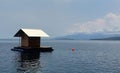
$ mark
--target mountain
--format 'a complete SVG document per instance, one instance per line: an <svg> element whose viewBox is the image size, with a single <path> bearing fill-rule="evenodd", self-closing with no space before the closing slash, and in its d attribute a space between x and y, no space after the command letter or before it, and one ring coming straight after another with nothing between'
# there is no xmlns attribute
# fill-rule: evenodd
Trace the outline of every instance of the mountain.
<svg viewBox="0 0 120 73"><path fill-rule="evenodd" d="M120 34L104 33L93 33L89 34L83 33L77 33L73 34L64 36L54 38L57 40L115 40L119 39L120 41Z"/></svg>
<svg viewBox="0 0 120 73"><path fill-rule="evenodd" d="M94 40L120 40L120 37L108 37L110 38L106 38L96 39L91 39Z"/></svg>

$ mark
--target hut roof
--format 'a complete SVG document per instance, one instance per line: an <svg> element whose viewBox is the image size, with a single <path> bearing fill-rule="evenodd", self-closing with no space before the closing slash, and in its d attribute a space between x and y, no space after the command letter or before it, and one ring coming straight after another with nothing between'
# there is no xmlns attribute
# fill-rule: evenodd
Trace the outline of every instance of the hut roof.
<svg viewBox="0 0 120 73"><path fill-rule="evenodd" d="M13 36L17 37L21 37L23 33L24 34L25 34L29 37L49 37L49 35L45 33L45 32L40 29L21 29Z"/></svg>

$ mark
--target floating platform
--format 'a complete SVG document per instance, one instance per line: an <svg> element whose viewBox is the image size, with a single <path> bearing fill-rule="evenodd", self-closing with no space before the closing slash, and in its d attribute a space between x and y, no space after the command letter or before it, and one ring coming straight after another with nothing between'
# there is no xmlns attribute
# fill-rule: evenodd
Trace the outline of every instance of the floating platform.
<svg viewBox="0 0 120 73"><path fill-rule="evenodd" d="M14 51L25 52L37 52L35 51L39 52L37 51L42 52L52 52L54 49L51 48L53 47L43 46L39 48L37 47L38 48L34 47L15 47L12 49L10 50Z"/></svg>

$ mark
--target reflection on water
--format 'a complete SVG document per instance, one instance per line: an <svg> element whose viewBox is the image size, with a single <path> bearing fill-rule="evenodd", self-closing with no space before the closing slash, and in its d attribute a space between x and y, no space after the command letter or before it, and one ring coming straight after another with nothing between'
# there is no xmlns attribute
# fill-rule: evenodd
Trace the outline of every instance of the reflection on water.
<svg viewBox="0 0 120 73"><path fill-rule="evenodd" d="M39 69L41 68L39 59L40 57L40 52L34 52L36 51L32 52L19 52L19 54L18 58L19 56L18 65L17 71L20 73L36 73L41 70ZM39 73L41 73L40 71Z"/></svg>

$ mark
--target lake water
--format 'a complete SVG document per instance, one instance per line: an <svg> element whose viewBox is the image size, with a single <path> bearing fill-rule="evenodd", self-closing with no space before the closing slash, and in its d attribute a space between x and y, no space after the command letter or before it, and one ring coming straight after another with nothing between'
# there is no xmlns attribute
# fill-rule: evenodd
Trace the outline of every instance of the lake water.
<svg viewBox="0 0 120 73"><path fill-rule="evenodd" d="M12 48L20 44L17 41L13 40L1 40L0 43L0 73L120 73L120 41L72 41L56 40L58 41L52 40L42 41L42 45L45 46L52 46L54 50L52 53L35 53L33 52L29 53L25 52L21 52L11 51L11 47ZM72 51L72 49L73 48L76 50Z"/></svg>

